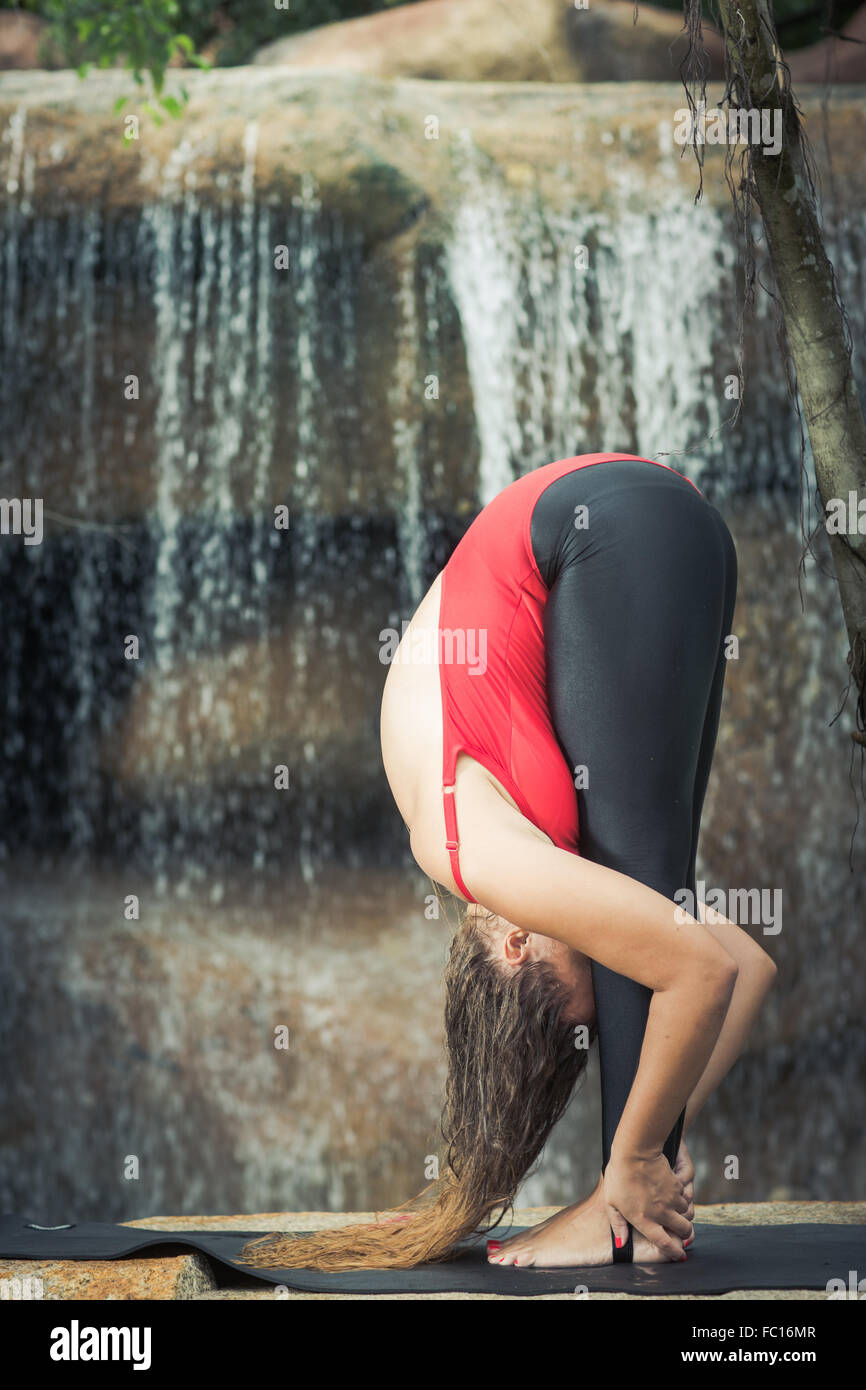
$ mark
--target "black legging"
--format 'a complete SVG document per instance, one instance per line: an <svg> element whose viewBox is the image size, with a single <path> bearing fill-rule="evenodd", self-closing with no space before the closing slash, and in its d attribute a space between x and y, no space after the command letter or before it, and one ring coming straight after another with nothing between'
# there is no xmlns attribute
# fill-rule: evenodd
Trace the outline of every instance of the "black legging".
<svg viewBox="0 0 866 1390"><path fill-rule="evenodd" d="M696 893L695 868L700 820L718 726L726 664L723 641L731 631L737 580L736 549L722 515L679 474L648 462L615 460L583 468L554 481L538 498L531 520L531 541L538 568L550 591L545 610L548 699L556 734L572 769L586 768L586 787L577 786L581 856L631 876L670 898L685 887ZM636 1074L652 991L592 961L600 1057L602 1100L602 1172L609 1162L612 1142ZM673 1168L682 1132L682 1113L663 1150ZM633 1259L632 1227L627 1242L613 1257L617 1262ZM580 506L589 509L586 530L575 526Z"/></svg>

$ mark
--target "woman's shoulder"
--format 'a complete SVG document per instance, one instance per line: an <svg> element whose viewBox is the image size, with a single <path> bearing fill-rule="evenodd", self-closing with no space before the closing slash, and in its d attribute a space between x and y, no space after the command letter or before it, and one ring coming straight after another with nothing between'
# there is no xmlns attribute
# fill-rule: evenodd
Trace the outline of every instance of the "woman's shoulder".
<svg viewBox="0 0 866 1390"><path fill-rule="evenodd" d="M459 755L454 792L444 793L440 784L434 795L426 794L418 798L410 831L410 845L414 859L425 874L462 898L453 875L445 825L444 794L455 797L458 843L471 845L503 835L518 836L523 843L554 844L548 836L523 815L509 794L486 768L462 751ZM460 870L470 892L474 891L460 859Z"/></svg>

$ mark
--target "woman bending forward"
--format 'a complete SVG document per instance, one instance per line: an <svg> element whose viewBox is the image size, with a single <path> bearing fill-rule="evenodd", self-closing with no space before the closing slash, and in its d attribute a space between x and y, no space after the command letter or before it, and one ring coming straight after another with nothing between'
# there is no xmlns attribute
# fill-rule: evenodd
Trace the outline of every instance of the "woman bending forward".
<svg viewBox="0 0 866 1390"><path fill-rule="evenodd" d="M693 1171L682 1134L737 1057L775 974L774 964L746 933L716 913L706 922L694 883L698 833L718 725L736 592L736 549L720 514L687 478L664 464L630 455L594 454L554 462L515 481L481 511L431 586L404 634L385 683L381 713L382 757L420 869L468 903L452 942L446 976L447 1083L443 1127L448 1163L431 1199L401 1218L302 1237L266 1236L247 1248L249 1263L329 1269L408 1266L441 1258L510 1203L565 1108L597 1035L602 1087L602 1170L595 1193L524 1234L487 1248L491 1262L548 1267L683 1259L693 1236Z"/></svg>

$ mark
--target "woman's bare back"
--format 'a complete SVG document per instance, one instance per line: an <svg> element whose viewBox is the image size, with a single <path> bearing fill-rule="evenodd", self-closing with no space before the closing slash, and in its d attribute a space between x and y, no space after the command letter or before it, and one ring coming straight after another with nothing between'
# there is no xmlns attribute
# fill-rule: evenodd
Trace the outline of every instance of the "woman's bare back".
<svg viewBox="0 0 866 1390"><path fill-rule="evenodd" d="M383 763L390 788L410 835L412 853L422 871L460 897L445 845L446 837L442 792L443 734L438 635L440 614L441 572L435 578L408 625L390 665L383 692L380 715L380 734ZM464 826L482 817L491 797L505 800L517 813L531 836L549 838L522 815L513 798L487 769L466 753L458 754L454 791L459 824Z"/></svg>

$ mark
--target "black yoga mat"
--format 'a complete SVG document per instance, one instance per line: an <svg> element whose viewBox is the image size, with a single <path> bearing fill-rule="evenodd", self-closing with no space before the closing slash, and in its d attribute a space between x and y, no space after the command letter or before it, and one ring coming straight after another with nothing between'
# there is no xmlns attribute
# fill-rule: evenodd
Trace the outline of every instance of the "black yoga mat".
<svg viewBox="0 0 866 1390"><path fill-rule="evenodd" d="M717 1294L736 1289L826 1289L829 1279L840 1279L847 1289L850 1272L866 1268L866 1226L807 1224L764 1226L697 1226L697 1240L685 1263L546 1270L494 1266L486 1262L486 1239L516 1234L525 1227L503 1227L466 1243L452 1260L405 1271L369 1270L336 1274L299 1269L252 1269L238 1261L243 1243L262 1232L178 1231L147 1230L100 1222L83 1222L60 1228L40 1228L19 1215L0 1216L0 1258L43 1260L103 1260L135 1255L172 1254L195 1249L222 1265L267 1282L305 1291L368 1294L455 1292L522 1295L606 1291L639 1294Z"/></svg>

